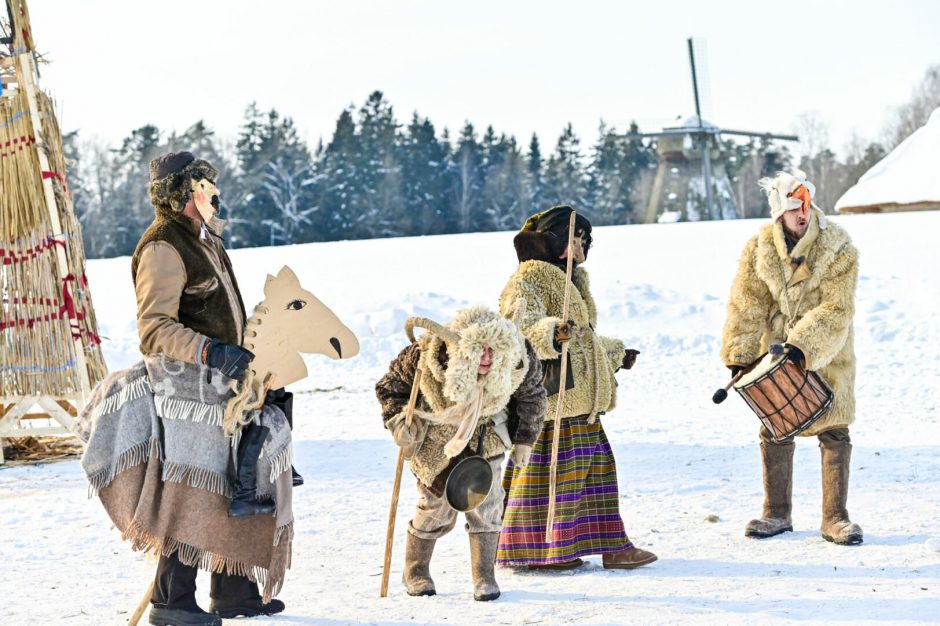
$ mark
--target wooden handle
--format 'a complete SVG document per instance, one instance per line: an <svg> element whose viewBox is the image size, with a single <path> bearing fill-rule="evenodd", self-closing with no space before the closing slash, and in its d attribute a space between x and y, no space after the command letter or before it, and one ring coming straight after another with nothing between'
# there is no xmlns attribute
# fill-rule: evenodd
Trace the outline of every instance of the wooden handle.
<svg viewBox="0 0 940 626"><path fill-rule="evenodd" d="M388 590L392 553L397 512L404 461L404 449L400 447L397 461L389 513L389 520L387 528L386 542L382 575L380 587L380 597L385 598L388 594ZM409 427L413 420L413 416L423 371L423 367L419 364L415 374L405 415L405 427Z"/></svg>
<svg viewBox="0 0 940 626"><path fill-rule="evenodd" d="M380 597L383 598L387 597L388 591L395 525L400 488L404 462L404 450L400 447L398 455L389 515L389 522L387 528L386 544L380 590Z"/></svg>
<svg viewBox="0 0 940 626"><path fill-rule="evenodd" d="M566 392L567 360L570 339L562 344L560 369L559 386L553 430L552 449L549 478L550 478L548 505L545 532L545 543L552 543L553 529L556 505L557 472L558 452L560 437L560 425L562 417L562 410ZM565 290L563 308L563 321L567 322L569 317L573 268L573 246L576 212L572 211L569 218Z"/></svg>
<svg viewBox="0 0 940 626"><path fill-rule="evenodd" d="M155 584L155 578L152 578L144 595L139 602L134 612L131 616L128 622L128 626L137 626L143 614L150 602Z"/></svg>

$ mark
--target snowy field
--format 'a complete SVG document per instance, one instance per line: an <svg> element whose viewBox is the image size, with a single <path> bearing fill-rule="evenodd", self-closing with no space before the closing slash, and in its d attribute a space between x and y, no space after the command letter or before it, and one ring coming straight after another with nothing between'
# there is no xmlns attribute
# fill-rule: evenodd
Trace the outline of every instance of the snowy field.
<svg viewBox="0 0 940 626"><path fill-rule="evenodd" d="M466 533L460 527L440 542L431 566L440 595L430 598L409 598L400 583L405 527L417 499L411 474L403 482L389 599L378 598L387 513L397 449L383 429L372 387L405 341L401 322L414 313L446 321L460 306L493 305L516 264L509 233L335 243L237 251L232 256L246 302L260 301L264 275L290 263L305 285L346 320L362 340L362 354L348 362L309 357L310 378L295 386L295 459L308 484L295 491L296 536L293 565L280 597L288 604L286 614L252 621L267 624L615 624L940 623L940 292L939 212L929 213L838 217L862 251L856 327L858 417L855 425L849 512L866 532L863 546L838 547L820 538L820 463L815 438L799 440L795 463L793 533L762 541L744 539L744 524L760 512L762 493L756 419L736 395L717 408L709 397L729 376L717 358L727 295L741 247L763 222L751 221L599 228L587 265L600 311L599 332L619 337L642 352L633 371L619 373L620 407L603 419L618 459L622 513L632 540L661 557L654 565L636 571L604 571L597 556L576 572L550 574L497 570L503 596L491 604L472 601ZM123 624L136 604L155 566L123 544L97 500L89 500L77 460L44 465L0 469L1 624ZM139 359L128 257L90 262L89 274L110 368L122 368ZM207 607L208 575L200 574L199 600Z"/></svg>

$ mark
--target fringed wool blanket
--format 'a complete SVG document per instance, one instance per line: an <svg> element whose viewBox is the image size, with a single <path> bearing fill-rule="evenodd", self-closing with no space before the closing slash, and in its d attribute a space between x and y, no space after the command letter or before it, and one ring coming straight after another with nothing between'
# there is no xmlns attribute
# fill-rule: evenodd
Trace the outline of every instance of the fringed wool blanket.
<svg viewBox="0 0 940 626"><path fill-rule="evenodd" d="M262 586L265 602L278 592L290 563L293 528L291 471L292 451L290 430L281 410L265 405L254 417L270 430L258 462L257 496L275 498L276 515L230 519L227 515L232 489L237 441L225 437L222 426L225 403L235 394L229 387L231 380L205 366L186 363L155 354L125 370L112 373L97 386L78 420L78 433L87 443L81 464L89 480L91 494L97 494L113 522L135 550L155 551L166 556L176 552L182 563L212 571L244 575Z"/></svg>

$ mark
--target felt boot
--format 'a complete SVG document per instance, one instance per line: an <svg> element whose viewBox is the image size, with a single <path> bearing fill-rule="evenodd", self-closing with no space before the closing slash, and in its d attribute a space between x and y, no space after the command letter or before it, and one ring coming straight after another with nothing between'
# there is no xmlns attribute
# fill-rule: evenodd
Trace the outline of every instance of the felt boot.
<svg viewBox="0 0 940 626"><path fill-rule="evenodd" d="M483 533L473 533L469 535L470 543L471 565L474 590L474 599L478 601L491 601L497 599L500 595L500 590L495 578L495 560L500 532L485 532Z"/></svg>
<svg viewBox="0 0 940 626"><path fill-rule="evenodd" d="M850 521L846 507L852 446L850 442L821 440L823 510L821 533L825 540L841 545L856 545L863 543L863 533L859 525Z"/></svg>
<svg viewBox="0 0 940 626"><path fill-rule="evenodd" d="M746 525L745 536L755 538L766 538L793 530L791 517L792 501L792 476L794 445L793 441L783 444L761 442L765 499L761 518L752 520Z"/></svg>
<svg viewBox="0 0 940 626"><path fill-rule="evenodd" d="M436 595L436 589L430 574L429 565L433 552L436 540L420 538L408 532L407 537L405 556L405 566L403 572L403 582L409 595L414 596L431 596Z"/></svg>

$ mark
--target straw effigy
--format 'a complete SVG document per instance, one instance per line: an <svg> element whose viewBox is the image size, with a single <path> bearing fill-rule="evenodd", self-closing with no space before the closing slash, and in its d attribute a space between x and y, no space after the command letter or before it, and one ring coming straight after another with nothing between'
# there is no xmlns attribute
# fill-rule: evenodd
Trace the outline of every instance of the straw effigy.
<svg viewBox="0 0 940 626"><path fill-rule="evenodd" d="M61 135L51 97L34 87L35 54L26 6L22 0L7 1L12 42L0 49L0 76L5 77L0 100L0 403L23 396L47 396L53 398L74 398L96 384L107 374L85 271L85 259L80 225L76 219L66 180L66 166ZM49 210L54 197L54 216Z"/></svg>

